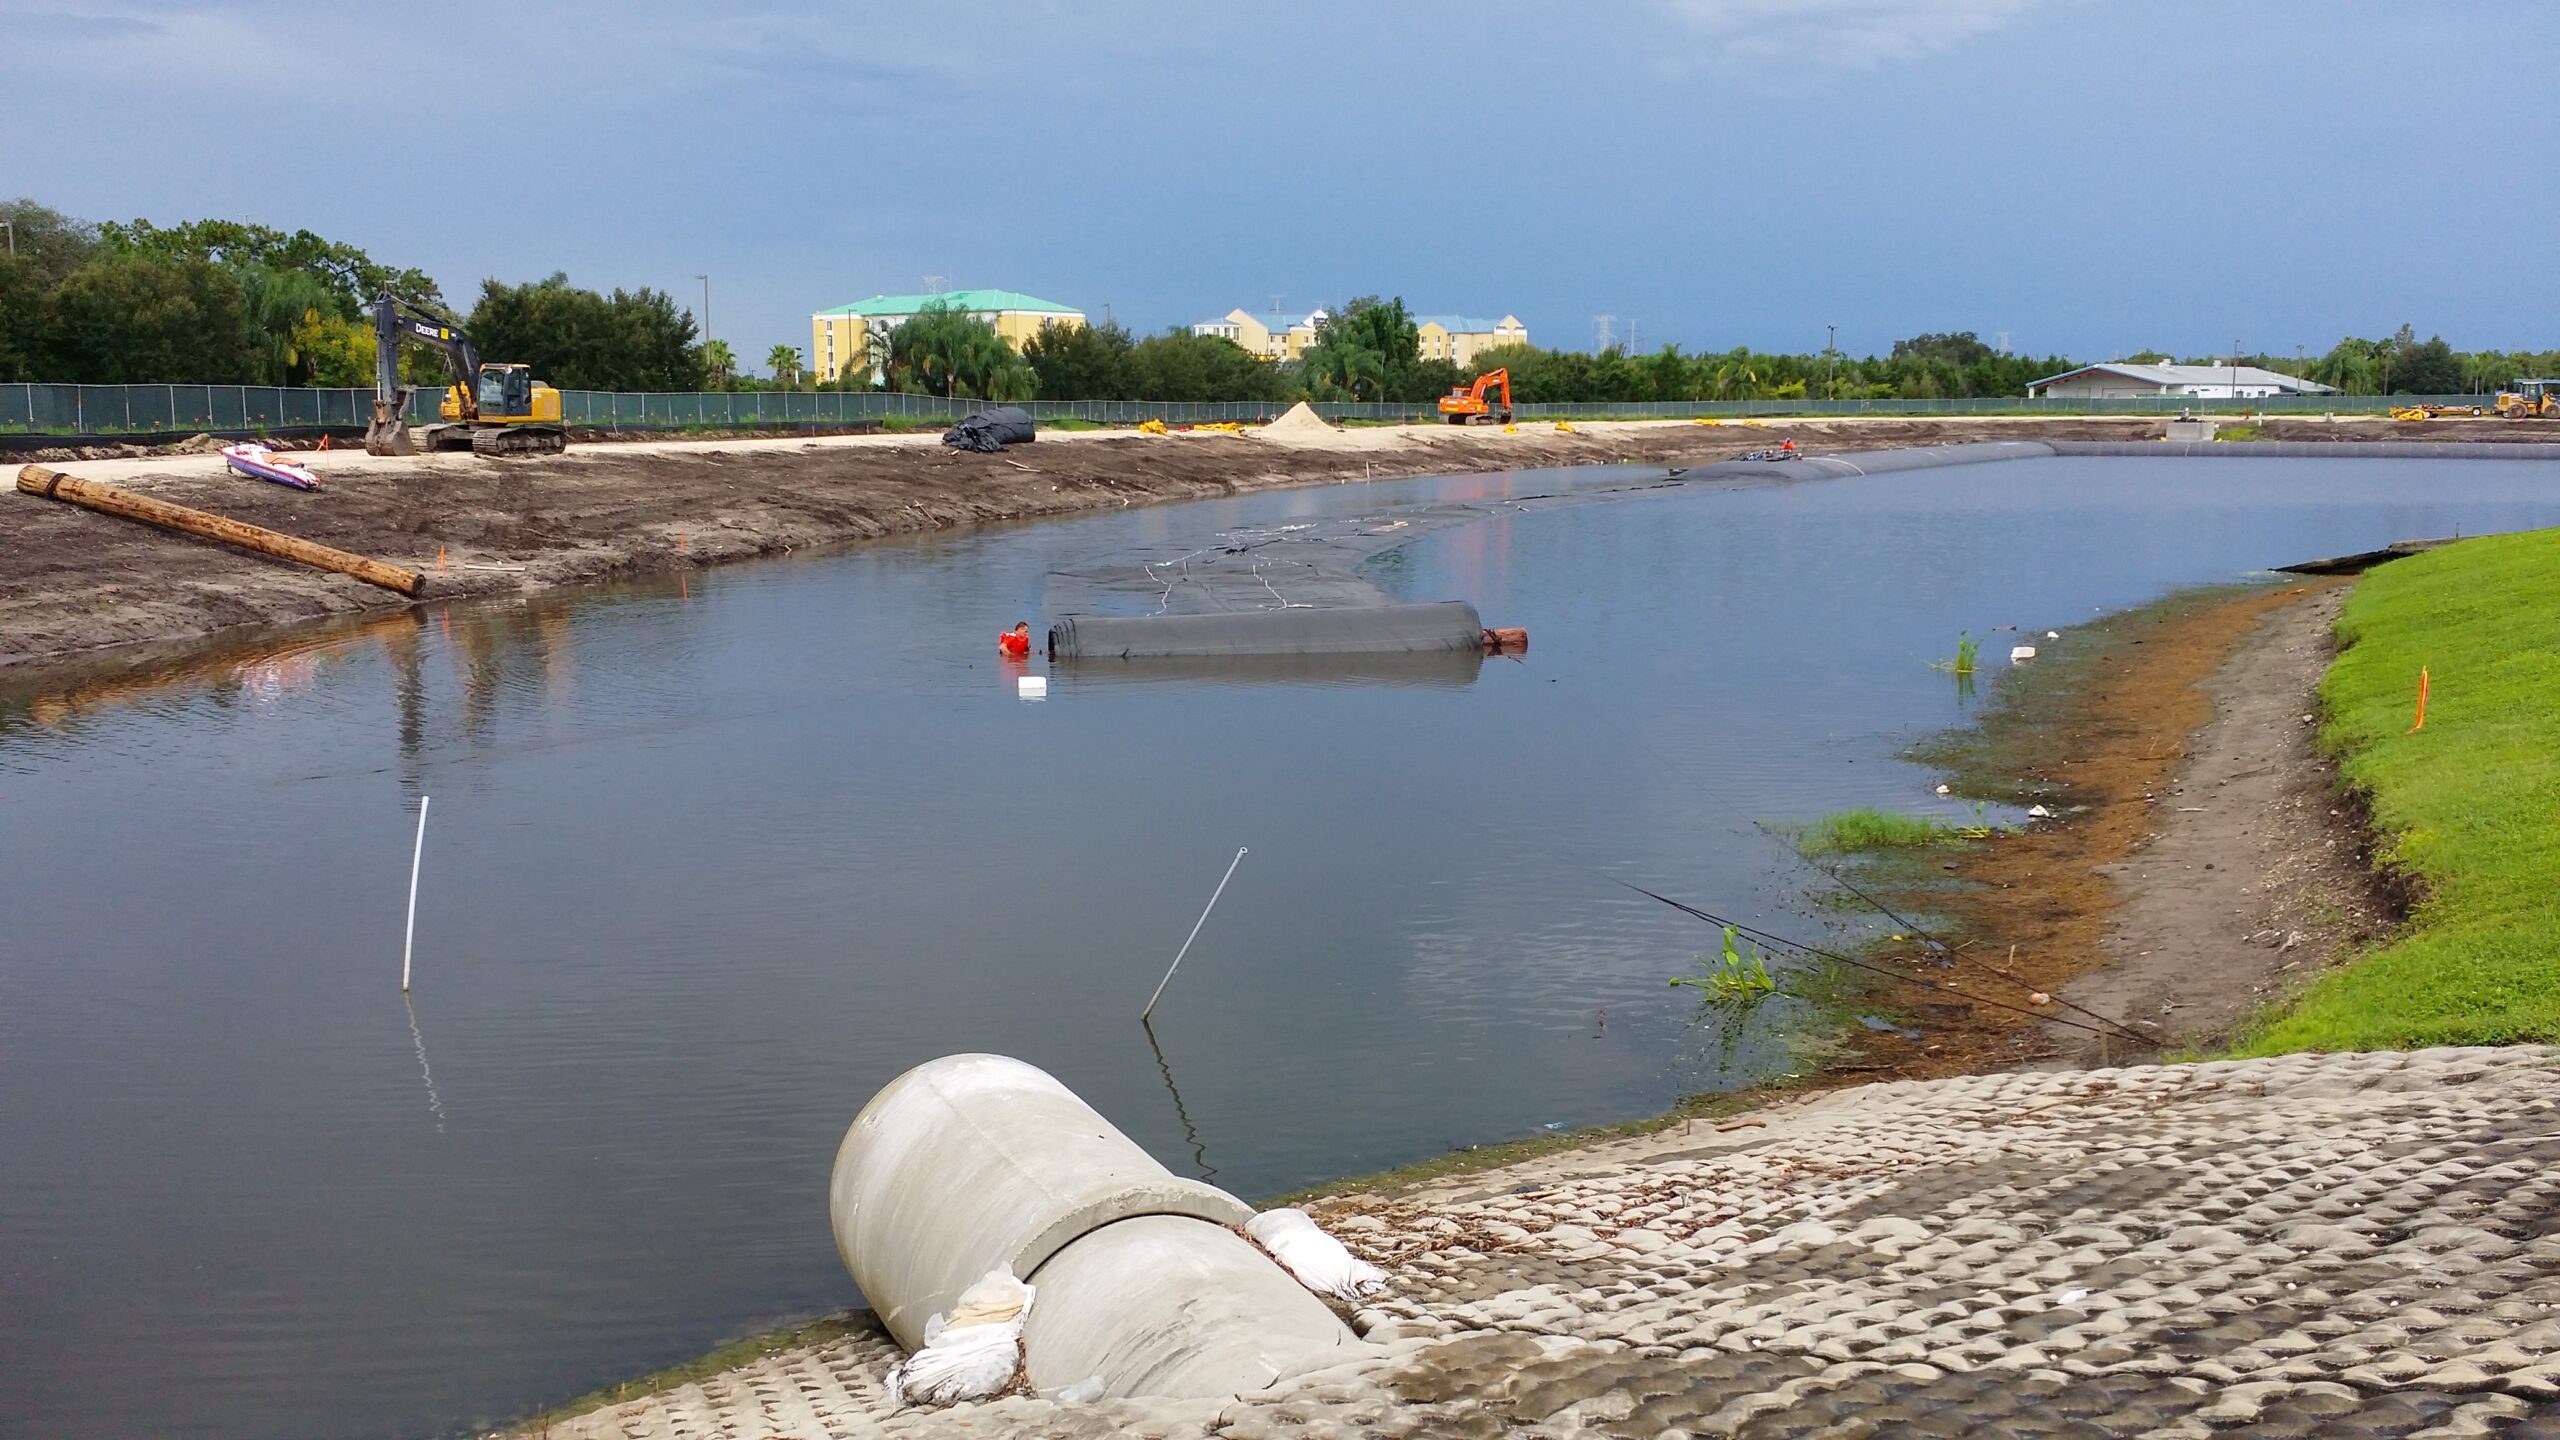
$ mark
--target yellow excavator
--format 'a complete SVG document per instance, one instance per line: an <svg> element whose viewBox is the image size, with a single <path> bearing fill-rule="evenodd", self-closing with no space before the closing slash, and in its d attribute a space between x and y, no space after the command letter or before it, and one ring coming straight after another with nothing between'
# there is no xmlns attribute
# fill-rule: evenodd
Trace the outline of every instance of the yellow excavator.
<svg viewBox="0 0 2560 1440"><path fill-rule="evenodd" d="M2518 378L2495 397L2495 413L2503 419L2560 419L2560 379Z"/></svg>
<svg viewBox="0 0 2560 1440"><path fill-rule="evenodd" d="M365 439L366 452L377 455L416 454L420 437L428 450L470 448L474 453L493 457L561 454L567 439L558 390L533 378L527 365L480 361L475 345L454 322L385 290L376 297L377 380L373 414ZM439 406L440 423L427 426L414 439L406 420L407 403L416 388L399 380L399 347L403 338L426 344L442 357L455 382L446 387Z"/></svg>

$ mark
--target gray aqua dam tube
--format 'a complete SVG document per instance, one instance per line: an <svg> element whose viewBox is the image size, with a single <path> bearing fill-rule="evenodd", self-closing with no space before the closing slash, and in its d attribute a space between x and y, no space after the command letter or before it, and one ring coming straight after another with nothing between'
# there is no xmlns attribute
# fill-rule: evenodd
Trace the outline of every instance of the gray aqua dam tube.
<svg viewBox="0 0 2560 1440"><path fill-rule="evenodd" d="M1331 608L1306 607L1195 614L1141 616L1070 615L1051 625L1048 650L1052 660L1159 659L1178 657L1402 654L1483 650L1486 636L1474 605L1458 601Z"/></svg>
<svg viewBox="0 0 2560 1440"><path fill-rule="evenodd" d="M1267 1388L1279 1380L1371 1354L1330 1309L1234 1229L1253 1217L1251 1207L1215 1186L1174 1176L1052 1076L1024 1062L990 1054L962 1054L920 1064L881 1089L855 1118L839 1150L830 1182L830 1217L840 1256L885 1327L910 1351L922 1346L927 1322L991 1269L1004 1265L1037 1290L1022 1337L1028 1380L1045 1392L1101 1377L1104 1395L1208 1398Z"/></svg>

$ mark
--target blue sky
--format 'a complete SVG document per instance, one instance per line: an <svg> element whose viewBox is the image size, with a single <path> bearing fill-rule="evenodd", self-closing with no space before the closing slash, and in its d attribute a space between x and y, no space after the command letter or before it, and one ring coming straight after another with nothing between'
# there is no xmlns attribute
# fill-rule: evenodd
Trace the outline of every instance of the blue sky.
<svg viewBox="0 0 2560 1440"><path fill-rule="evenodd" d="M1019 288L1148 330L1282 299L1300 309L1359 293L1402 294L1419 312L1518 313L1540 343L1588 347L1599 314L1646 347L1819 349L1827 322L1859 353L1922 330L1971 329L2032 353L2288 351L2412 323L2466 348L2560 346L2560 29L2540 5L2109 4L2094 0L1601 0L1588 4L1084 3L510 5L0 0L13 84L0 90L0 187L90 218L228 216L310 228L433 273L459 304L488 276L664 288L694 306L710 273L714 330L753 363L775 342L807 343L810 310L944 276L953 285Z"/></svg>

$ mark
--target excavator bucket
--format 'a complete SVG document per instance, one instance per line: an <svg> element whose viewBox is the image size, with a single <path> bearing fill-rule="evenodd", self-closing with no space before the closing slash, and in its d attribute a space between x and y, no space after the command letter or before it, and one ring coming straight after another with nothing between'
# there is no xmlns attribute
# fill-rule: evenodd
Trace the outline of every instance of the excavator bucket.
<svg viewBox="0 0 2560 1440"><path fill-rule="evenodd" d="M385 404L377 399L366 434L364 448L368 454L380 456L416 454L416 449L400 406Z"/></svg>

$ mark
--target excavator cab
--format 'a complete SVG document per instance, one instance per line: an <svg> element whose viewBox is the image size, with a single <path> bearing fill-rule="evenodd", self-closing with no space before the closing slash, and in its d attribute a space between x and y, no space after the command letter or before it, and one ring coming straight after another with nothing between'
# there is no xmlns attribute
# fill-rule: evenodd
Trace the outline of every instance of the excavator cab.
<svg viewBox="0 0 2560 1440"><path fill-rule="evenodd" d="M478 404L481 418L488 421L531 416L533 384L529 367L518 364L483 363L478 372Z"/></svg>

